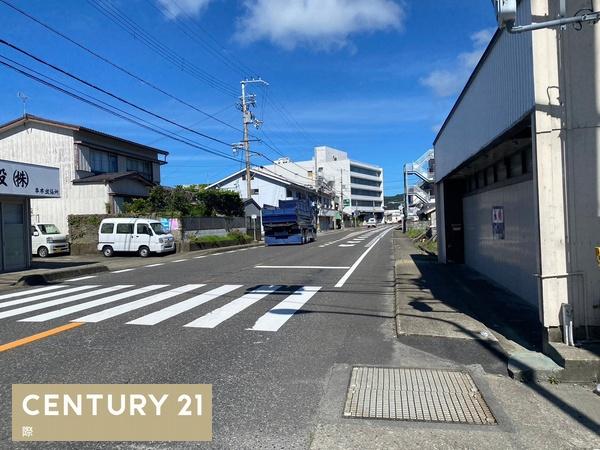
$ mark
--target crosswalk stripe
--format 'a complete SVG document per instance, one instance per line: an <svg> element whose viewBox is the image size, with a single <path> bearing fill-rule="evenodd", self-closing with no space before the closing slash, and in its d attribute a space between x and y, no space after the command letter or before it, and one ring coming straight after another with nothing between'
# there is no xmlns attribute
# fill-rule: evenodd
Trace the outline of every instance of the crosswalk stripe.
<svg viewBox="0 0 600 450"><path fill-rule="evenodd" d="M291 294L285 299L257 320L253 327L248 329L255 331L270 331L274 332L279 330L293 315L317 293L322 288L318 286L304 286Z"/></svg>
<svg viewBox="0 0 600 450"><path fill-rule="evenodd" d="M61 317L77 312L113 302L145 293L162 288L168 287L170 285L152 285L124 292L107 297L78 304L68 307L34 316L19 320L22 322L41 322Z"/></svg>
<svg viewBox="0 0 600 450"><path fill-rule="evenodd" d="M189 284L181 287L153 295L149 297L121 305L120 305L73 320L71 322L99 322L104 320L110 318L162 301L172 297L186 293L204 286L206 284Z"/></svg>
<svg viewBox="0 0 600 450"><path fill-rule="evenodd" d="M225 285L186 300L167 307L155 312L151 313L129 322L126 324L145 325L154 325L191 309L199 306L219 297L242 287L244 285Z"/></svg>
<svg viewBox="0 0 600 450"><path fill-rule="evenodd" d="M129 269L125 269L114 271L113 271L110 273L117 274L128 272L135 270L136 269L130 268Z"/></svg>
<svg viewBox="0 0 600 450"><path fill-rule="evenodd" d="M0 308L3 308L21 304L33 302L37 300L41 300L47 298L68 294L94 288L101 287L98 285L86 285L84 286L78 286L63 290L49 292L42 294L37 295L23 299L14 300L2 303L0 303ZM24 291L28 293L33 291Z"/></svg>
<svg viewBox="0 0 600 450"><path fill-rule="evenodd" d="M64 281L68 282L81 281L89 279L95 278L98 276L94 275L88 275L90 276L85 276L69 279Z"/></svg>
<svg viewBox="0 0 600 450"><path fill-rule="evenodd" d="M23 290L17 292L13 292L8 294L0 295L0 300L28 295L36 293L50 291L65 288L69 285L53 285L51 286L37 288L33 289Z"/></svg>
<svg viewBox="0 0 600 450"><path fill-rule="evenodd" d="M62 304L75 301L86 298L104 294L110 292L131 287L133 285L116 285L110 287L65 297L40 303L33 304L10 310L1 312L0 315L0 319L14 316Z"/></svg>
<svg viewBox="0 0 600 450"><path fill-rule="evenodd" d="M185 325L185 327L200 328L213 328L247 308L251 306L255 303L279 289L282 286L274 285L262 286L223 306Z"/></svg>

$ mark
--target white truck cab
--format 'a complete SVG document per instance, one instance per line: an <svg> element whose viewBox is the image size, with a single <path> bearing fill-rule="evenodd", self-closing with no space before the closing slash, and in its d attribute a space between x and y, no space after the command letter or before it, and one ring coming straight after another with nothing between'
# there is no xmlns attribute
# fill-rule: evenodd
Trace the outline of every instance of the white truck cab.
<svg viewBox="0 0 600 450"><path fill-rule="evenodd" d="M109 257L113 256L114 252L136 252L142 257L146 257L153 253L160 253L175 252L175 246L174 237L163 228L161 222L152 219L134 218L111 218L102 220L99 228L98 243L97 249L102 252L104 256Z"/></svg>
<svg viewBox="0 0 600 450"><path fill-rule="evenodd" d="M49 256L47 255L62 253L69 253L69 249L68 236L61 233L59 229L53 224L48 223L44 224L33 224L31 228L32 254L43 258Z"/></svg>

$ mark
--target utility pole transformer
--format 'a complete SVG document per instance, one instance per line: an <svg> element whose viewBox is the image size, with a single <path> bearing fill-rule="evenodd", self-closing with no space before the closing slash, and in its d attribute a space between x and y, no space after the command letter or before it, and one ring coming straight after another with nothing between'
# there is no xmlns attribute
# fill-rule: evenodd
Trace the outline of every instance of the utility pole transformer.
<svg viewBox="0 0 600 450"><path fill-rule="evenodd" d="M243 139L242 146L245 152L246 180L247 198L251 200L252 196L250 144L248 127L252 124L258 129L262 123L262 121L258 120L251 111L251 107L256 107L256 95L246 95L246 85L259 83L268 86L268 83L260 78L253 78L251 79L246 79L241 81L241 107L243 122ZM233 149L239 147L239 144L234 144Z"/></svg>

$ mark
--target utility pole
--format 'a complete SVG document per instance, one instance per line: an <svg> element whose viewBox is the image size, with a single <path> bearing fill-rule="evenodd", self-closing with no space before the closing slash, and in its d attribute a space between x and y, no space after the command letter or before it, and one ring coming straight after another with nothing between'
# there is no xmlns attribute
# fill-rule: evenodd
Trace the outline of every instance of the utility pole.
<svg viewBox="0 0 600 450"><path fill-rule="evenodd" d="M254 94L250 95L246 95L246 84L257 84L259 83L268 86L268 83L260 78L245 79L241 81L241 108L243 120L243 137L242 146L245 152L246 180L247 198L252 199L251 168L250 145L248 129L249 125L254 125L258 129L262 123L262 121L258 120L251 111L251 107L256 107L256 97ZM233 148L239 148L240 144L234 144Z"/></svg>
<svg viewBox="0 0 600 450"><path fill-rule="evenodd" d="M346 228L344 226L344 195L343 191L344 187L343 182L343 169L340 168L340 197L341 215L341 219L340 228L342 229Z"/></svg>
<svg viewBox="0 0 600 450"><path fill-rule="evenodd" d="M404 192L404 215L402 229L403 227L403 233L407 233L407 227L408 209L409 205L408 204L408 190L407 181L406 164L404 164L403 169Z"/></svg>

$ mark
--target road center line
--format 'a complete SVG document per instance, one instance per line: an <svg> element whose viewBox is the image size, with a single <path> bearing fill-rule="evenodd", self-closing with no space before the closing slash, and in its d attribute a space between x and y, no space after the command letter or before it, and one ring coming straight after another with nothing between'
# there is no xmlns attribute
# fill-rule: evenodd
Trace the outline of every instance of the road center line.
<svg viewBox="0 0 600 450"><path fill-rule="evenodd" d="M379 235L379 237L375 240L371 246L366 249L366 250L356 261L343 276L338 282L335 286L337 288L342 287L367 255L383 237L386 234L394 228L390 227Z"/></svg>
<svg viewBox="0 0 600 450"><path fill-rule="evenodd" d="M351 266L276 266L262 265L258 265L254 268L265 269L308 269L331 270L342 270L349 269Z"/></svg>
<svg viewBox="0 0 600 450"><path fill-rule="evenodd" d="M83 323L70 323L33 335L14 341L1 345L0 346L0 352L2 352L45 338L83 325Z"/></svg>

